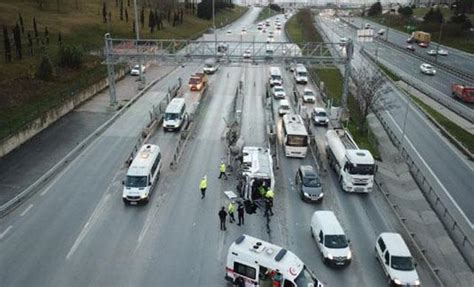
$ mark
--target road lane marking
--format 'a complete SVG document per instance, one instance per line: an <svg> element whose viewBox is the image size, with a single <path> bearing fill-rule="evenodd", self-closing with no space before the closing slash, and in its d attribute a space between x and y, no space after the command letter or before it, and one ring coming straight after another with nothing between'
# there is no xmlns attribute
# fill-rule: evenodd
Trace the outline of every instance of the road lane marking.
<svg viewBox="0 0 474 287"><path fill-rule="evenodd" d="M33 206L33 204L30 204L20 215L22 218L25 214L26 216L26 214Z"/></svg>
<svg viewBox="0 0 474 287"><path fill-rule="evenodd" d="M13 226L11 225L7 227L0 235L0 240L2 240L10 230Z"/></svg>

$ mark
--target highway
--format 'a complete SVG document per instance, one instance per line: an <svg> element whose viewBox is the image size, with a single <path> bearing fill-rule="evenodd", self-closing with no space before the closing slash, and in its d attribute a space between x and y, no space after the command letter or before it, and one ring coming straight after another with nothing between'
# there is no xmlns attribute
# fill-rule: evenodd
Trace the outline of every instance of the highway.
<svg viewBox="0 0 474 287"><path fill-rule="evenodd" d="M309 155L304 159L289 159L280 154L280 169L276 170L275 207L268 234L262 212L246 216L245 226L238 227L229 223L227 232L219 231L217 211L228 203L223 191L235 190L236 182L232 175L227 181L217 179L219 163L226 156L225 142L222 137L225 130L224 116L229 112L238 82L243 79L244 100L242 134L246 144L266 145L264 108L263 101L269 65L254 65L250 63L234 63L229 65L221 65L219 72L209 77L210 85L190 141L176 170L169 169L169 165L179 133L163 133L161 127L149 142L160 145L163 156L163 165L159 182L147 206L124 206L121 198L122 182L126 170L124 163L149 118L148 109L164 98L168 87L176 83L178 76L186 81L192 73L201 69L200 65L178 67L143 96L43 189L37 193L20 207L2 219L0 223L0 277L2 286L228 286L224 280L227 249L238 236L244 233L282 245L297 254L316 275L329 286L386 286L386 281L381 268L374 258L375 237L381 232L402 230L378 190L368 195L349 195L340 190L334 173L330 171L322 177L326 194L322 205L304 204L294 190L293 181L296 170L301 164L315 164ZM309 221L313 211L327 208L336 212L351 241L354 256L352 264L343 270L332 269L323 265L320 255L309 232ZM265 41L267 36L257 31L253 23L261 9L252 8L249 12L230 26L218 32L218 39L235 39L243 26L258 40ZM427 286L436 286L424 262L417 257L420 280ZM200 199L199 180L204 175L208 176L208 188L205 199ZM314 128L319 147L324 145L325 128ZM284 72L285 86L288 94L292 86L291 74ZM275 39L286 40L283 34L278 34ZM410 113L410 123L416 120ZM411 128L410 140L414 132ZM427 135L432 136L428 128Z"/></svg>
<svg viewBox="0 0 474 287"><path fill-rule="evenodd" d="M423 74L420 69L420 65L425 62L415 57L411 57L405 53L387 46L376 41L374 42L360 42L359 45L364 47L367 51L379 60L383 64L404 78L409 80L425 90L445 97L452 98L451 91L451 84L456 83L461 83L467 85L473 85L474 83L465 80L441 68L436 69L436 74L434 76ZM336 40L334 41L339 41L335 35L343 35L357 41L357 31L341 21L333 21L333 19L329 19L323 23L328 29L328 36ZM474 105L467 103L462 103L471 108L474 108Z"/></svg>
<svg viewBox="0 0 474 287"><path fill-rule="evenodd" d="M472 202L472 192L474 189L474 184L471 179L474 175L473 163L469 161L438 132L416 108L410 105L408 113L406 111L407 107L406 100L400 97L400 93L390 92L383 93L382 100L386 102L387 109L386 114L388 122L392 123L394 130L400 138L404 127L404 133L407 141L405 144L414 148L426 164L430 168L437 179L445 188L447 192L462 211L467 219L470 221L471 229L474 221L474 202ZM352 30L342 29L333 21L321 21L317 19L322 26L328 36L334 41L343 36L347 37L352 35ZM368 64L361 57L358 51L361 47L361 43L354 41L355 47L354 60L352 64L355 68ZM404 126L405 118L405 114L407 115L406 120L406 124ZM384 55L384 52L379 51L381 55Z"/></svg>
<svg viewBox="0 0 474 287"><path fill-rule="evenodd" d="M438 56L437 61L444 63L470 74L474 77L474 55L446 46L440 45L440 49L448 51L448 56ZM388 30L388 34L383 37L388 39L387 40L404 48L408 45L407 40L410 36L409 34L401 32L395 29L388 28L375 22L365 19L355 17L349 19L353 20L353 24L360 27L364 27L365 23L370 23L371 27L373 27L376 32L382 29ZM436 49L437 45L436 41L439 39L433 39L428 48L422 48L413 43L416 49L415 53L424 56L431 57L434 62L435 57L427 54L427 50Z"/></svg>

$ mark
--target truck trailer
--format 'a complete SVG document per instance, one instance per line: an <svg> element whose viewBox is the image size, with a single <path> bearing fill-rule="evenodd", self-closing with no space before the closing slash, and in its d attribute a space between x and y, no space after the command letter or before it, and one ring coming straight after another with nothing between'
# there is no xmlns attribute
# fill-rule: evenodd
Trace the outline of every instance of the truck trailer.
<svg viewBox="0 0 474 287"><path fill-rule="evenodd" d="M245 146L243 148L241 172L241 197L245 200L253 201L261 199L261 195L258 191L260 187L264 185L266 188L270 188L273 190L275 182L273 170L273 162L270 149L262 147Z"/></svg>
<svg viewBox="0 0 474 287"><path fill-rule="evenodd" d="M467 86L460 84L453 84L451 87L452 94L453 96L458 98L465 102L474 103L474 86Z"/></svg>
<svg viewBox="0 0 474 287"><path fill-rule="evenodd" d="M369 150L360 149L347 131L343 129L333 129L326 132L326 151L329 163L329 164L339 176L339 182L342 189L347 192L369 193L373 190L374 175L376 168L373 157Z"/></svg>

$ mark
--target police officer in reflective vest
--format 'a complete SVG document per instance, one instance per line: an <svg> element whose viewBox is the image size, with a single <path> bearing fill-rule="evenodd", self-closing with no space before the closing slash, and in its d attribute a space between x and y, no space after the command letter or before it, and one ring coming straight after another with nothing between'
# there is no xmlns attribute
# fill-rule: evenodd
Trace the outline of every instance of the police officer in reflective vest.
<svg viewBox="0 0 474 287"><path fill-rule="evenodd" d="M226 164L223 162L221 162L220 167L220 173L218 178L220 179L223 176L225 176L226 181L228 177L227 178L226 169Z"/></svg>
<svg viewBox="0 0 474 287"><path fill-rule="evenodd" d="M200 187L202 198L201 196L202 200L205 196L205 194L207 187L207 176L205 176L201 179L200 183Z"/></svg>

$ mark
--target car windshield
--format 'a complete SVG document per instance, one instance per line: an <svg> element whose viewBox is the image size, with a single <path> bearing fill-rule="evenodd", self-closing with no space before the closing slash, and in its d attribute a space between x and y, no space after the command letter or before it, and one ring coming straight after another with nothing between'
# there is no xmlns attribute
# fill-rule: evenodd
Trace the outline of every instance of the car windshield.
<svg viewBox="0 0 474 287"><path fill-rule="evenodd" d="M275 87L275 91L278 92L282 92L285 90L281 87Z"/></svg>
<svg viewBox="0 0 474 287"><path fill-rule="evenodd" d="M164 120L166 121L173 120L177 120L179 118L179 114L177 113L165 113L165 115Z"/></svg>
<svg viewBox="0 0 474 287"><path fill-rule="evenodd" d="M307 73L305 72L298 72L298 74L297 72L298 76L305 77L307 76Z"/></svg>
<svg viewBox="0 0 474 287"><path fill-rule="evenodd" d="M324 244L326 247L331 248L339 249L340 248L346 248L348 245L346 238L344 235L326 235L325 237Z"/></svg>
<svg viewBox="0 0 474 287"><path fill-rule="evenodd" d="M148 186L147 185L147 176L127 176L126 179L125 186L128 187L134 187L139 188Z"/></svg>
<svg viewBox="0 0 474 287"><path fill-rule="evenodd" d="M273 80L281 80L281 76L277 75L272 75L271 78Z"/></svg>
<svg viewBox="0 0 474 287"><path fill-rule="evenodd" d="M200 79L196 78L192 78L189 80L189 84L199 84L200 83Z"/></svg>
<svg viewBox="0 0 474 287"><path fill-rule="evenodd" d="M308 145L308 141L307 136L303 135L289 135L287 136L286 145L290 146L299 147L305 147Z"/></svg>
<svg viewBox="0 0 474 287"><path fill-rule="evenodd" d="M319 177L313 175L311 176L307 176L303 177L303 185L307 187L320 187L321 185Z"/></svg>
<svg viewBox="0 0 474 287"><path fill-rule="evenodd" d="M138 70L139 69L139 65L136 65L132 68Z"/></svg>
<svg viewBox="0 0 474 287"><path fill-rule="evenodd" d="M318 286L318 281L309 271L306 267L305 265L300 273L294 280L294 283L295 281L297 287L311 287Z"/></svg>
<svg viewBox="0 0 474 287"><path fill-rule="evenodd" d="M315 113L317 114L316 115L319 117L327 117L327 115L325 111L319 111Z"/></svg>
<svg viewBox="0 0 474 287"><path fill-rule="evenodd" d="M391 259L391 267L394 269L398 270L407 271L414 270L414 266L412 258L410 257L392 256Z"/></svg>
<svg viewBox="0 0 474 287"><path fill-rule="evenodd" d="M357 165L357 166L350 164L349 167L349 173L353 175L373 175L375 171L375 165L367 165L369 164L363 165Z"/></svg>
<svg viewBox="0 0 474 287"><path fill-rule="evenodd" d="M304 94L306 96L314 96L314 93L311 91L305 91Z"/></svg>

